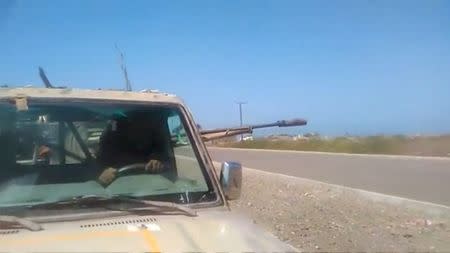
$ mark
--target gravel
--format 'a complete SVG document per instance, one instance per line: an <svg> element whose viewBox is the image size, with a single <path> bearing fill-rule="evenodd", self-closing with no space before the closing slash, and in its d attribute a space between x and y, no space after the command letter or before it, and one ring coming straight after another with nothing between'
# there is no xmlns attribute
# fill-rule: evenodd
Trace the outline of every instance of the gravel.
<svg viewBox="0 0 450 253"><path fill-rule="evenodd" d="M413 208L404 205L373 200L351 190L303 179L249 169L243 169L243 189L241 199L230 202L231 208L246 215L282 240L302 251L403 251L426 252L450 251L450 211L446 210L437 212L432 212L418 208Z"/></svg>

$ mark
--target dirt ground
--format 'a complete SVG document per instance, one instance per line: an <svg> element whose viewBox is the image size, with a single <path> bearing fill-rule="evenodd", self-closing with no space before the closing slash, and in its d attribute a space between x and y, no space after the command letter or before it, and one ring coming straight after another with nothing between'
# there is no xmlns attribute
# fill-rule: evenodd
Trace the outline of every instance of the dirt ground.
<svg viewBox="0 0 450 253"><path fill-rule="evenodd" d="M437 211L433 208L425 209L377 201L350 190L297 178L274 174L270 174L250 169L244 169L243 188L241 199L230 202L232 208L250 217L258 224L301 251L365 251L440 252L450 252L450 210L441 209Z"/></svg>

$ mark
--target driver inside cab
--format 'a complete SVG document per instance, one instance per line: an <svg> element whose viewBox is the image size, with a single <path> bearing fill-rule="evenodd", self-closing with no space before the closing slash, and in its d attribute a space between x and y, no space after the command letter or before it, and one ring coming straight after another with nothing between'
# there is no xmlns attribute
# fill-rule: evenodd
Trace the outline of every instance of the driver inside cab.
<svg viewBox="0 0 450 253"><path fill-rule="evenodd" d="M98 182L105 186L109 185L116 178L119 168L129 165L141 163L145 164L144 168L147 173L160 173L167 169L170 165L168 151L168 142L165 137L169 135L164 133L165 128L163 117L155 113L151 113L147 111L132 111L110 122L104 131L100 139L99 150L97 157L97 161L104 169L98 177Z"/></svg>
<svg viewBox="0 0 450 253"><path fill-rule="evenodd" d="M168 141L166 138L169 134L164 132L167 128L164 124L164 117L158 113L146 111L131 111L119 114L112 120L108 124L100 137L98 151L91 155L95 158L100 171L92 173L96 180L105 187L112 183L118 175L119 169L128 165L141 164L144 171L148 173L161 173L170 167L170 161L168 153ZM74 135L69 131L65 139L65 149L67 153L86 159L86 156ZM88 128L83 124L76 124L76 131L86 144L88 135ZM44 146L40 150L40 155L48 155L52 151Z"/></svg>

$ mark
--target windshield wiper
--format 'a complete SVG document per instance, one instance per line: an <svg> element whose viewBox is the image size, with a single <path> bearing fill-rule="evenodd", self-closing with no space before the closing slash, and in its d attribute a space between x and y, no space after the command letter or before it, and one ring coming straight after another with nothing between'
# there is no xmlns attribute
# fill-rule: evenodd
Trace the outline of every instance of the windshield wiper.
<svg viewBox="0 0 450 253"><path fill-rule="evenodd" d="M107 196L91 195L83 195L64 200L54 202L38 204L30 206L30 208L57 207L65 205L74 205L83 204L98 203L98 201L113 201L117 202L139 204L143 205L143 207L135 208L113 208L107 205L108 209L119 211L126 211L130 212L135 211L140 211L151 210L160 208L164 208L181 211L182 212L189 216L197 216L196 211L188 207L175 203L171 202L159 201L146 200L120 195Z"/></svg>
<svg viewBox="0 0 450 253"><path fill-rule="evenodd" d="M10 216L0 215L0 223L4 222L7 223L17 224L22 226L32 231L39 231L43 229L41 225L35 222L28 219L18 217L14 216ZM2 228L1 224L0 226L0 230Z"/></svg>
<svg viewBox="0 0 450 253"><path fill-rule="evenodd" d="M142 208L122 209L118 209L116 210L130 211L137 210L135 211L144 210L148 210L154 208L164 208L181 211L185 213L186 215L191 216L197 216L197 212L195 210L183 205L172 202L159 201L147 200L139 199L131 197L118 195L111 198L111 199L120 201L124 202L142 204L145 206Z"/></svg>

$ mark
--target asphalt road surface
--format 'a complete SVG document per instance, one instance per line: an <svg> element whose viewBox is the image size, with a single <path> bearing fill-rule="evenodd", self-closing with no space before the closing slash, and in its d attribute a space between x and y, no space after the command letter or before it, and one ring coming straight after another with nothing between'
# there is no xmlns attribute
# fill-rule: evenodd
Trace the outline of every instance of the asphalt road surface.
<svg viewBox="0 0 450 253"><path fill-rule="evenodd" d="M208 147L214 161L240 161L244 167L257 169L299 177L371 191L450 206L450 159L442 158L422 158L394 156L330 154L326 153L273 151L238 149L227 149Z"/></svg>

